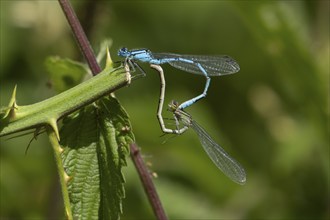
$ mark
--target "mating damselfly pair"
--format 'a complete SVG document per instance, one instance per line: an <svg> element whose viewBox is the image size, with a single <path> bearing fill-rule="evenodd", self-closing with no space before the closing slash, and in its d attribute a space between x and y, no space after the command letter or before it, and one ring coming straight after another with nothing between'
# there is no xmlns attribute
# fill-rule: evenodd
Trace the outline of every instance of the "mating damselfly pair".
<svg viewBox="0 0 330 220"><path fill-rule="evenodd" d="M228 155L208 134L188 113L183 110L199 100L205 97L211 81L210 76L218 76L235 73L240 70L238 63L233 59L226 55L216 56L190 55L184 55L169 53L153 53L147 49L141 49L129 50L126 48L121 48L118 53L118 55L125 58L125 61L133 70L136 66L144 74L143 69L135 61L150 63L152 68L156 69L159 73L160 77L161 85L159 104L158 108L157 115L161 128L164 133L181 134L187 130L190 127L196 132L205 151L217 167L221 170L233 181L240 184L244 184L246 180L246 175L244 170L241 165ZM173 112L173 115L176 122L176 129L170 129L166 128L162 115L163 104L165 95L165 79L162 68L158 65L164 64L167 63L176 68L190 73L204 75L206 78L206 83L203 93L180 104L172 101L169 106L169 110ZM184 127L180 128L180 122L181 122Z"/></svg>

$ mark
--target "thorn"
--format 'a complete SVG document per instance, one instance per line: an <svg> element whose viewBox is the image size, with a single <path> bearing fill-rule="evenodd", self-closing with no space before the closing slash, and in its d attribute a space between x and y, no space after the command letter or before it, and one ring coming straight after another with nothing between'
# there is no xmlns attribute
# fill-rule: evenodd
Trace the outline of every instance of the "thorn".
<svg viewBox="0 0 330 220"><path fill-rule="evenodd" d="M60 141L59 131L58 130L57 123L56 119L53 118L49 120L48 123L52 128L55 133L56 136L58 141Z"/></svg>
<svg viewBox="0 0 330 220"><path fill-rule="evenodd" d="M12 95L9 106L10 107L16 108L17 107L16 102L16 95L17 85L15 85Z"/></svg>
<svg viewBox="0 0 330 220"><path fill-rule="evenodd" d="M109 47L107 47L106 52L107 57L106 58L106 68L113 68L113 62L111 58L111 56L109 51Z"/></svg>
<svg viewBox="0 0 330 220"><path fill-rule="evenodd" d="M68 183L71 179L70 175L69 177L68 175L64 170L64 180L67 185Z"/></svg>
<svg viewBox="0 0 330 220"><path fill-rule="evenodd" d="M17 85L15 85L10 101L7 109L5 112L5 113L2 118L4 118L8 117L9 114L14 113L15 113L15 111L17 108L18 107L16 103L16 93Z"/></svg>
<svg viewBox="0 0 330 220"><path fill-rule="evenodd" d="M59 151L59 152L61 155L64 151L64 150L60 144Z"/></svg>
<svg viewBox="0 0 330 220"><path fill-rule="evenodd" d="M155 172L153 172L151 173L154 178L158 178L158 174Z"/></svg>

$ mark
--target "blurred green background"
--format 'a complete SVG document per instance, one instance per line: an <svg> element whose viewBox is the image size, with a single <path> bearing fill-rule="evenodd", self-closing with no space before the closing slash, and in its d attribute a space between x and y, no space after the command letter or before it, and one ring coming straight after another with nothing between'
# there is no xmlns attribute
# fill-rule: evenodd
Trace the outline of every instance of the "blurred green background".
<svg viewBox="0 0 330 220"><path fill-rule="evenodd" d="M136 139L151 170L158 174L155 183L168 216L172 219L330 219L329 192L329 1L305 1L81 1L74 1L73 4L95 50L101 41L109 37L113 39L112 56L114 60L120 60L115 54L120 47L137 48L147 48L156 52L172 52L184 54L227 54L236 59L241 67L241 71L233 76L213 77L207 98L186 109L211 135L219 144L245 167L247 174L247 183L243 186L233 183L218 170L204 152L196 135L191 131L179 137L163 136L156 118L159 89L158 75L144 64L147 77L133 81L132 85L117 92L117 96L130 116ZM44 61L47 56L56 55L78 60L83 60L57 1L1 1L1 87L1 106L7 105L14 85L18 85L17 96L19 105L31 104L53 96L54 92L48 87ZM33 141L26 157L23 153L33 135L12 139L1 138L0 157L0 219L57 219L63 216L61 197L52 151L46 135L39 136L37 141ZM126 178L126 195L122 219L154 219L153 215L133 165L130 161L124 171ZM166 103L173 99L181 102L197 95L202 91L205 81L204 77L185 73L164 64L167 83Z"/></svg>

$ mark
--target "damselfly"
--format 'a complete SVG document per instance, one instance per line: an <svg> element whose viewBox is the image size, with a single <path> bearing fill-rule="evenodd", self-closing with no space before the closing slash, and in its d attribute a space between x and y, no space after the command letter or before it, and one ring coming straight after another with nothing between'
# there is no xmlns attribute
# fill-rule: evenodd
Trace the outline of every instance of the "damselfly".
<svg viewBox="0 0 330 220"><path fill-rule="evenodd" d="M207 154L216 166L227 176L236 183L240 184L244 184L246 181L246 174L243 167L228 154L224 150L221 146L217 144L205 130L194 120L193 120L191 115L184 111L180 109L178 103L174 101L171 102L168 109L173 112L174 118L176 122L176 129L170 129L166 128L162 115L162 111L165 93L165 83L164 76L162 68L158 65L151 65L152 68L156 69L159 73L161 84L160 96L157 117L158 117L161 128L164 133L179 134L184 133L187 129L191 128L195 131L198 136L203 148ZM182 129L179 125L183 125Z"/></svg>
<svg viewBox="0 0 330 220"><path fill-rule="evenodd" d="M211 81L210 76L219 76L238 72L240 68L238 64L235 60L230 57L226 55L213 56L195 55L184 55L169 53L153 53L147 49L139 49L129 50L126 48L122 48L118 51L118 55L125 58L125 62L127 62L132 68L136 67L140 69L144 73L143 69L134 61L146 62L152 64L160 65L167 63L176 68L190 73L204 75L206 78L206 82L205 87L202 93L195 97L180 104L178 108L182 110L183 109L190 106L197 101L205 97L206 95Z"/></svg>

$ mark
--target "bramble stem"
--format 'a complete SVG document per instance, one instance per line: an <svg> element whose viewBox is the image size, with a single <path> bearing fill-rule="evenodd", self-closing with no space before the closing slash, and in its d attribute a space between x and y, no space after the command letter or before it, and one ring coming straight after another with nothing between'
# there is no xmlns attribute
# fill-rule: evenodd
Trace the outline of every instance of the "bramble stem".
<svg viewBox="0 0 330 220"><path fill-rule="evenodd" d="M152 207L155 214L158 220L167 220L167 217L163 208L156 190L154 185L152 181L152 177L142 159L140 151L138 147L134 142L130 146L132 159L137 170L140 178L143 184L144 189L147 195Z"/></svg>
<svg viewBox="0 0 330 220"><path fill-rule="evenodd" d="M72 220L73 219L70 202L67 186L68 177L67 176L64 169L61 157L61 147L58 141L57 136L53 129L52 128L47 126L47 131L49 138L51 144L53 148L55 159L58 171L60 182L63 199L64 203L65 211L66 216L68 220Z"/></svg>
<svg viewBox="0 0 330 220"><path fill-rule="evenodd" d="M97 62L95 55L84 31L69 1L70 0L59 0L59 2L71 28L74 36L79 47L89 66L92 71L93 75L97 75L102 70Z"/></svg>
<svg viewBox="0 0 330 220"><path fill-rule="evenodd" d="M117 89L126 85L130 82L130 74L123 68L111 69L113 68L106 68L101 74L55 96L37 103L29 105L21 106L16 105L14 94L12 98L14 100L15 106L11 108L11 112L8 116L9 121L6 123L4 119L0 126L0 137L24 130L36 128L47 124L51 125L57 133L57 127L56 123L60 118L73 112L80 108L89 104L107 94L116 90Z"/></svg>

